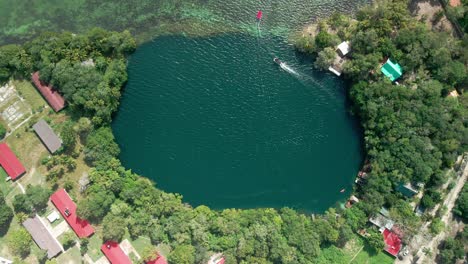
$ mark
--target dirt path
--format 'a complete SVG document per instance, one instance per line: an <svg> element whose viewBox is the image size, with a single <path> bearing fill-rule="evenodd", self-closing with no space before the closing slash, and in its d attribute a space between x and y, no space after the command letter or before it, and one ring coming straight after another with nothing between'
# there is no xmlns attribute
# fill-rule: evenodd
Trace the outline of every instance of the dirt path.
<svg viewBox="0 0 468 264"><path fill-rule="evenodd" d="M445 198L443 204L447 209L441 217L441 219L446 227L446 230L445 230L433 238L430 234L429 229L430 222L426 222L412 239L408 246L410 251L414 253L413 256L407 256L402 260L396 259L395 263L401 264L422 263L435 263L435 258L438 252L437 248L441 241L443 240L451 233L449 229L452 226L459 226L453 219L452 210L455 204L456 200L466 181L468 176L468 172L467 159L465 158L462 163L462 172L460 176L458 176L456 184L454 188L452 188ZM426 255L422 250L429 249L432 253L430 256ZM441 205L440 204L430 212L433 216L437 210ZM448 182L442 187L447 189Z"/></svg>

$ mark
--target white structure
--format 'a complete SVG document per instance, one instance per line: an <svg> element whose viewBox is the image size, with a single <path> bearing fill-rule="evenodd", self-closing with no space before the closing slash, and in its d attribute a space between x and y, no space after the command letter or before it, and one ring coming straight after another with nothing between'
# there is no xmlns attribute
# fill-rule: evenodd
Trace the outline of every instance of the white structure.
<svg viewBox="0 0 468 264"><path fill-rule="evenodd" d="M48 221L51 223L52 223L60 218L58 213L55 211L52 212L52 213L47 216Z"/></svg>
<svg viewBox="0 0 468 264"><path fill-rule="evenodd" d="M336 69L333 68L333 66L331 66L327 69L336 75L339 76L341 75L341 72L336 70Z"/></svg>
<svg viewBox="0 0 468 264"><path fill-rule="evenodd" d="M342 57L343 57L349 53L351 49L350 50L349 42L347 41L345 41L343 42L337 46L337 53Z"/></svg>
<svg viewBox="0 0 468 264"><path fill-rule="evenodd" d="M11 261L7 259L0 257L0 264L13 264L13 261Z"/></svg>

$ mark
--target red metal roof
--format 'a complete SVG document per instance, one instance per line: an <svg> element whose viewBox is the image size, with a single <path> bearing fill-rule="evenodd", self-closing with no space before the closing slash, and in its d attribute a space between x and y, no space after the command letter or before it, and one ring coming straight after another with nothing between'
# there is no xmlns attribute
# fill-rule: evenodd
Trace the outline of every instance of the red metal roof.
<svg viewBox="0 0 468 264"><path fill-rule="evenodd" d="M15 180L24 174L26 171L24 167L6 143L1 143L0 146L0 164L8 175L12 180Z"/></svg>
<svg viewBox="0 0 468 264"><path fill-rule="evenodd" d="M156 258L156 259L149 261L144 262L147 264L167 264L167 260L162 256L158 254Z"/></svg>
<svg viewBox="0 0 468 264"><path fill-rule="evenodd" d="M110 262L112 264L132 264L131 260L130 259L124 252L120 247L118 243L114 241L108 241L101 246L101 250Z"/></svg>
<svg viewBox="0 0 468 264"><path fill-rule="evenodd" d="M68 194L65 189L60 189L51 196L51 200L62 215L63 217L68 223L77 235L77 236L81 238L88 237L94 233L94 229L87 220L83 220L76 216L76 204L72 200ZM68 210L68 217L66 211L66 210Z"/></svg>
<svg viewBox="0 0 468 264"><path fill-rule="evenodd" d="M47 85L40 81L39 76L39 72L35 72L32 76L32 80L36 87L49 104L54 110L56 113L65 107L65 99L52 87Z"/></svg>
<svg viewBox="0 0 468 264"><path fill-rule="evenodd" d="M392 255L395 256L399 253L400 250L402 245L401 240L396 234L391 231L387 229L385 229L383 233L385 244L385 251L386 251Z"/></svg>

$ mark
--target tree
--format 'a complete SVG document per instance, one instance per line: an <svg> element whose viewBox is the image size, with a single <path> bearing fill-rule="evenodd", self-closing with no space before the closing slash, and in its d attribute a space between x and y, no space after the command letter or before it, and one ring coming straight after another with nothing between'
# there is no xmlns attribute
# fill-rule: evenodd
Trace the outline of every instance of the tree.
<svg viewBox="0 0 468 264"><path fill-rule="evenodd" d="M0 190L0 236L3 236L7 231L13 218L13 211L6 203L2 192Z"/></svg>
<svg viewBox="0 0 468 264"><path fill-rule="evenodd" d="M326 48L318 53L318 56L314 64L315 66L316 67L322 70L326 70L327 69L332 65L334 60L337 55L335 50L333 48L329 47Z"/></svg>
<svg viewBox="0 0 468 264"><path fill-rule="evenodd" d="M0 123L0 139L3 139L5 137L6 133L7 132L4 124L2 123Z"/></svg>
<svg viewBox="0 0 468 264"><path fill-rule="evenodd" d="M61 239L64 249L66 250L72 247L76 244L76 237L74 233L70 231L69 231L65 233L64 232L62 239Z"/></svg>
<svg viewBox="0 0 468 264"><path fill-rule="evenodd" d="M374 232L370 232L370 236L367 237L367 242L368 242L370 247L377 252L378 252L383 249L385 245L382 234L381 234L378 232L372 231Z"/></svg>
<svg viewBox="0 0 468 264"><path fill-rule="evenodd" d="M84 151L86 161L87 161L94 165L103 165L112 159L117 157L120 152L120 149L115 141L114 136L110 127L102 127L90 133L87 139Z"/></svg>
<svg viewBox="0 0 468 264"><path fill-rule="evenodd" d="M444 223L442 222L440 218L434 218L430 225L430 230L433 235L437 235L438 234L442 231L444 227Z"/></svg>
<svg viewBox="0 0 468 264"><path fill-rule="evenodd" d="M465 219L468 219L468 186L465 182L465 184L461 192L458 197L455 205L453 209L454 214L455 214Z"/></svg>
<svg viewBox="0 0 468 264"><path fill-rule="evenodd" d="M125 235L126 227L126 219L123 218L119 216L115 216L111 212L104 217L103 222L103 239L106 241L110 240L113 241L121 241L124 235Z"/></svg>
<svg viewBox="0 0 468 264"><path fill-rule="evenodd" d="M26 257L30 252L30 248L32 240L30 235L24 228L20 228L16 230L15 230L10 233L9 234L7 238L7 244L9 249L13 254L18 255L22 257Z"/></svg>
<svg viewBox="0 0 468 264"><path fill-rule="evenodd" d="M195 259L195 248L191 245L178 245L180 246L176 246L174 250L170 253L168 259L169 263L180 264L190 264L194 263Z"/></svg>

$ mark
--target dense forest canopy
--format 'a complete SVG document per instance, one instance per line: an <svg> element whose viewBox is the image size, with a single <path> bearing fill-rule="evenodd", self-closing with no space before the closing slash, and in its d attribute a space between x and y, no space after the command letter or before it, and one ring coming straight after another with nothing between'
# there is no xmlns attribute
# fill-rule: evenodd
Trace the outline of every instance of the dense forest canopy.
<svg viewBox="0 0 468 264"><path fill-rule="evenodd" d="M353 82L350 92L354 111L360 118L365 131L365 141L370 170L368 181L358 192L361 202L346 210L333 208L321 215L313 216L300 213L290 208L276 209L269 208L244 210L232 209L216 211L204 206L194 208L183 203L181 195L165 192L155 187L154 183L125 169L117 158L120 151L110 128L111 115L117 110L121 90L127 79L125 57L135 49L135 41L128 32L110 32L100 29L94 29L82 35L67 33L46 33L23 45L9 45L0 47L0 81L4 82L12 78L29 79L32 72L39 71L43 81L50 83L64 95L71 106L66 110L71 122L66 131L77 136L84 146L85 161L94 168L89 172L90 185L78 203L78 215L103 228L98 235L106 239L121 240L127 230L132 237L144 236L149 237L153 245L164 244L170 248L169 263L205 263L212 252L223 252L227 263L344 263L340 249L360 229L366 227L367 219L383 206L388 208L393 219L411 235L420 221L407 201L396 189L401 182L424 183L427 189L423 206L430 208L438 199L436 188L447 180L443 169L453 164L457 155L466 150L468 141L466 126L467 100L464 91L466 85L467 39L457 40L446 34L430 32L419 22L411 18L407 10L407 1L387 1L361 10L354 20L337 14L321 26L321 32L316 38L306 37L297 42L302 51L310 53L318 52L319 61L326 62L328 58L325 49L333 46L341 40L351 40L353 52L344 69L345 73ZM405 74L399 85L395 85L380 75L379 64L385 57L391 57L403 66ZM15 205L15 212L30 213L43 207L44 190L28 186L27 191L38 199L34 201L20 195ZM381 234L370 230L369 245L380 251L382 244ZM0 202L1 223L9 224L12 212ZM74 164L61 156L54 156L44 164ZM20 228L11 238L11 243L30 239ZM447 93L456 88L462 95L457 99L446 97ZM464 209L462 200L456 209L462 214ZM50 184L54 189L58 187L49 176ZM457 246L447 244L447 248L457 248ZM66 145L63 154L68 155Z"/></svg>

